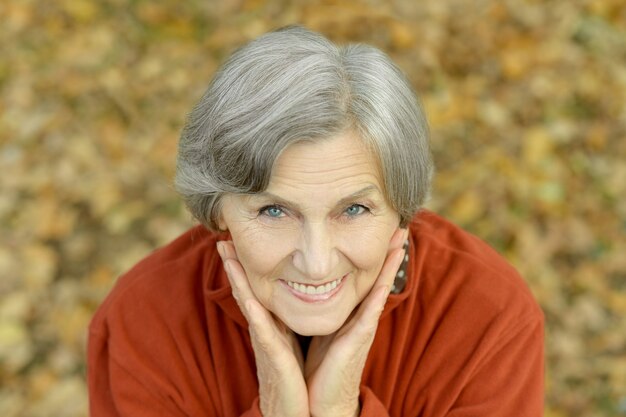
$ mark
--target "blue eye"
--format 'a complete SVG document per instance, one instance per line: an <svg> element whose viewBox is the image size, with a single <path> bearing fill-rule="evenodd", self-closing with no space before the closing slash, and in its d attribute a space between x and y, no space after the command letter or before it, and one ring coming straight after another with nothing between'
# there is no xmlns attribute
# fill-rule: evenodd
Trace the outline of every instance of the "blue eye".
<svg viewBox="0 0 626 417"><path fill-rule="evenodd" d="M259 211L260 214L263 214L273 218L279 218L283 216L284 214L283 210L280 207L276 206L267 206L269 207L265 207L260 210Z"/></svg>
<svg viewBox="0 0 626 417"><path fill-rule="evenodd" d="M350 206L345 210L346 214L351 217L357 216L364 213L367 209L367 208L359 204L354 204Z"/></svg>

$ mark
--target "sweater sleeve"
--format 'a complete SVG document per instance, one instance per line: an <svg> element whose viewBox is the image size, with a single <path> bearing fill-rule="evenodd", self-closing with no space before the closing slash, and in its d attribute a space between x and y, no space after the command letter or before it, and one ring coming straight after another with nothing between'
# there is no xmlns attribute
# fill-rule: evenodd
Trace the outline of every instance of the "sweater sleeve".
<svg viewBox="0 0 626 417"><path fill-rule="evenodd" d="M360 392L360 396L361 408L360 417L388 417L389 413L382 402L377 398L375 394L371 389L366 386L361 386Z"/></svg>
<svg viewBox="0 0 626 417"><path fill-rule="evenodd" d="M263 416L260 409L259 397L256 397L250 409L245 412L240 416L242 417L263 417Z"/></svg>
<svg viewBox="0 0 626 417"><path fill-rule="evenodd" d="M503 334L500 343L494 347L488 356L465 385L454 405L445 416L450 417L471 417L475 416L490 417L509 416L513 415L521 417L539 417L543 415L544 377L544 330L543 315L537 315L518 329L512 331L509 335Z"/></svg>
<svg viewBox="0 0 626 417"><path fill-rule="evenodd" d="M202 407L194 406L187 408L184 399L175 387L170 386L165 379L153 374L153 382L145 383L139 375L146 373L139 370L128 370L110 355L107 336L91 331L89 335L88 346L88 386L91 417L193 417L220 416L224 414L208 395L203 402ZM240 417L262 417L257 398L248 410L242 413ZM145 372L153 372L146 368Z"/></svg>
<svg viewBox="0 0 626 417"><path fill-rule="evenodd" d="M90 331L88 345L88 385L91 417L112 417L135 416L139 417L168 416L183 416L182 410L176 410L169 401L163 401L162 397L158 395L156 389L151 389L141 382L136 375L128 371L110 356L107 337Z"/></svg>
<svg viewBox="0 0 626 417"><path fill-rule="evenodd" d="M427 356L421 367L410 366L410 360L400 366L401 374L395 377L396 384L392 390L385 390L385 372L379 373L374 377L370 374L364 381L360 389L361 417L392 416L417 417L506 417L510 416L539 417L543 415L544 362L543 357L543 314L536 310L523 320L506 320L507 325L497 326L502 330L487 337L480 337L484 342L484 346L476 345L465 361L460 363L452 358L456 350L468 351L459 341L436 348L437 356ZM387 379L387 384L393 383Z"/></svg>

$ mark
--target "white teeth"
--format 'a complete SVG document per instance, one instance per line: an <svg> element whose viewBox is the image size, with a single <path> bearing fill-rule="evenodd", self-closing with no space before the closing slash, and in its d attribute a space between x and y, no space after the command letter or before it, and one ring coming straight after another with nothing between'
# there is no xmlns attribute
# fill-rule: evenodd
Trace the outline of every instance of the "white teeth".
<svg viewBox="0 0 626 417"><path fill-rule="evenodd" d="M286 282L290 287L299 292L310 295L317 295L326 293L334 289L338 286L341 281L341 278L324 285L314 286L307 285L289 281Z"/></svg>

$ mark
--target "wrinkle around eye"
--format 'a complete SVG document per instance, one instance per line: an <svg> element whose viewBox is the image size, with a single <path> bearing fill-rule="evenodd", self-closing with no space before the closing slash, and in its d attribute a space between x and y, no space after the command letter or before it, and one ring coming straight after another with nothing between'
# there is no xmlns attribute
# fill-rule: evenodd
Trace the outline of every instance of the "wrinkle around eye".
<svg viewBox="0 0 626 417"><path fill-rule="evenodd" d="M265 228L263 229L278 230L293 229L298 227L299 222L287 213L285 213L279 217L273 217L263 213L259 213L254 219L254 223L260 227Z"/></svg>
<svg viewBox="0 0 626 417"><path fill-rule="evenodd" d="M271 219L279 219L285 217L287 214L285 209L279 206L275 205L267 205L269 206L265 206L258 210L259 216L263 216L267 217ZM270 214L270 210L276 210L280 211L280 215L276 216L274 216Z"/></svg>
<svg viewBox="0 0 626 417"><path fill-rule="evenodd" d="M347 207L343 212L346 215L350 218L356 218L363 215L371 212L370 208L364 204L354 203ZM348 210L352 208L355 207L359 209L357 213L353 214L348 214Z"/></svg>

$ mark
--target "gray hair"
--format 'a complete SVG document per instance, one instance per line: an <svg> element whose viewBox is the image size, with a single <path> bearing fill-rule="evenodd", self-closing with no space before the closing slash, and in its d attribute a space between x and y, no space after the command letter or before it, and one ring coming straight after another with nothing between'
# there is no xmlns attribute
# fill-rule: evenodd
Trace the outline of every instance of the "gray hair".
<svg viewBox="0 0 626 417"><path fill-rule="evenodd" d="M383 52L373 47L360 44L337 46L321 35L298 26L290 26L261 36L235 52L218 71L206 92L190 114L180 137L175 185L192 214L209 229L216 230L221 197L227 193L259 193L268 186L274 163L284 148L296 142L329 138L352 129L378 157L387 199L399 214L404 227L422 206L429 194L433 171L427 122L410 84L404 75Z"/></svg>

